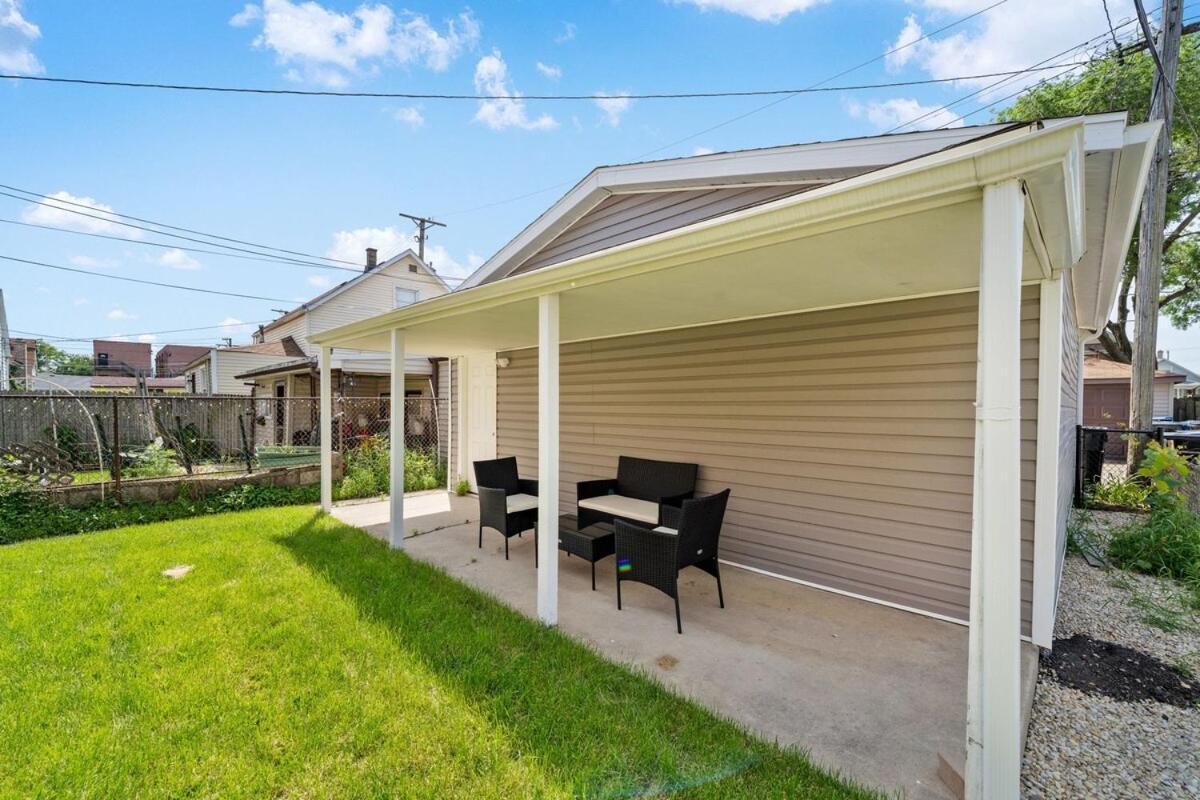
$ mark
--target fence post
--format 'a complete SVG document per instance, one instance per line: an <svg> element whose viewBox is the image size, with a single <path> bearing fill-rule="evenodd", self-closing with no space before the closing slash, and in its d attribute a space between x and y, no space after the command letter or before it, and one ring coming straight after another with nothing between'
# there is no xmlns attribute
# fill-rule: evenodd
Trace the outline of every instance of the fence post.
<svg viewBox="0 0 1200 800"><path fill-rule="evenodd" d="M113 424L112 465L111 469L114 486L114 496L118 502L122 502L121 465L119 411L119 400L116 394L112 398Z"/></svg>

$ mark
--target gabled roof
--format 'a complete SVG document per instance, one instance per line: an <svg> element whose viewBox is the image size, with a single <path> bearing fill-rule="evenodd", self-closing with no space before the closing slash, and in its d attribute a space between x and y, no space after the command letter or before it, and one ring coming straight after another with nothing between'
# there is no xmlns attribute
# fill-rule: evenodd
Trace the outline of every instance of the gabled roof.
<svg viewBox="0 0 1200 800"><path fill-rule="evenodd" d="M293 337L287 336L277 341L228 347L206 349L202 354L194 358L186 365L185 369L190 369L201 362L208 360L213 352L228 353L241 353L287 357L304 357L305 353Z"/></svg>
<svg viewBox="0 0 1200 800"><path fill-rule="evenodd" d="M414 262L450 292L450 286L411 249L407 249L388 259L371 270L366 270L343 282L338 284L296 307L280 317L263 326L263 330L269 330L295 318L328 302L350 288L369 278L375 277L387 269L407 260Z"/></svg>
<svg viewBox="0 0 1200 800"><path fill-rule="evenodd" d="M747 188L755 186L791 186L797 192L815 188L984 137L1014 127L1009 124L994 124L959 128L752 149L654 161L596 167L465 280L458 289L465 289L506 277L610 197L635 193Z"/></svg>
<svg viewBox="0 0 1200 800"><path fill-rule="evenodd" d="M1099 354L1091 353L1085 355L1083 374L1085 381L1100 382L1128 383L1131 379L1131 365L1126 363L1114 361ZM1158 368L1155 372L1155 380L1160 380L1176 383L1186 380L1186 376Z"/></svg>

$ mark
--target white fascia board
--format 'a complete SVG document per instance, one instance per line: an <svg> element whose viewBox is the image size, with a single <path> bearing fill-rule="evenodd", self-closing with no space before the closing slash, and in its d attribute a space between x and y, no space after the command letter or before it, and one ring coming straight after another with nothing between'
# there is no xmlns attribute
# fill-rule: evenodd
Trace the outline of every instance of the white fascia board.
<svg viewBox="0 0 1200 800"><path fill-rule="evenodd" d="M1046 120L1044 124L1047 129L1055 128L1084 121L1085 150L1089 152L1104 150L1118 150L1125 146L1128 114L1123 111Z"/></svg>
<svg viewBox="0 0 1200 800"><path fill-rule="evenodd" d="M1122 144L1117 153L1114 168L1115 176L1110 193L1106 232L1094 305L1085 305L1077 310L1080 328L1095 334L1103 328L1115 301L1127 251L1138 219L1144 190L1158 137L1162 129L1162 121L1154 121L1128 127L1124 132Z"/></svg>
<svg viewBox="0 0 1200 800"><path fill-rule="evenodd" d="M527 299L550 292L563 291L708 258L803 237L975 197L983 185L1059 167L1079 145L1081 124L1044 131L1028 126L787 197L582 256L555 265L423 301L361 321L332 328L310 337L314 343L331 346L388 330Z"/></svg>
<svg viewBox="0 0 1200 800"><path fill-rule="evenodd" d="M459 291L473 287L514 268L612 194L752 184L826 183L843 179L852 174L912 159L1004 130L1013 124L990 125L767 148L596 168L460 284Z"/></svg>

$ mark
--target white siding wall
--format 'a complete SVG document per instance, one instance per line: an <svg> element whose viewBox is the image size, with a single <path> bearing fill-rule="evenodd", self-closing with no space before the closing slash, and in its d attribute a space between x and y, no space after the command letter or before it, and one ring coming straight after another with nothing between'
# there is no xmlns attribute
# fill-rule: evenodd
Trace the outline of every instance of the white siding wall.
<svg viewBox="0 0 1200 800"><path fill-rule="evenodd" d="M244 380L236 378L235 376L257 368L277 364L286 359L286 357L278 355L238 352L217 349L216 354L216 371L217 385L216 390L218 394L249 395L251 390Z"/></svg>
<svg viewBox="0 0 1200 800"><path fill-rule="evenodd" d="M307 336L312 334L390 311L394 306L394 288L399 287L417 290L420 301L447 293L445 287L435 278L423 273L416 274L410 273L406 261L378 270L375 275L342 292L309 312L307 316ZM273 338L273 330L267 337Z"/></svg>
<svg viewBox="0 0 1200 800"><path fill-rule="evenodd" d="M1066 532L1072 505L1076 470L1076 427L1080 419L1082 399L1081 351L1082 345L1077 325L1072 275L1068 273L1064 279L1063 334L1061 401L1059 445L1058 508L1054 596L1057 600L1062 562L1065 557L1067 538Z"/></svg>

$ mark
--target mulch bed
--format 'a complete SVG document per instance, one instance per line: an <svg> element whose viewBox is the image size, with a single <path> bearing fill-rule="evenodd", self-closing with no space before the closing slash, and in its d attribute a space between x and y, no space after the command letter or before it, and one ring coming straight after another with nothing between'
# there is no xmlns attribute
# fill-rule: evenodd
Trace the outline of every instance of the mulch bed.
<svg viewBox="0 0 1200 800"><path fill-rule="evenodd" d="M1099 640L1077 633L1069 638L1056 640L1051 654L1045 659L1044 664L1060 684L1091 694L1103 695L1122 702L1136 702L1151 700L1182 708L1194 708L1200 701L1200 681L1188 678L1160 660L1139 651L1117 644Z"/></svg>

